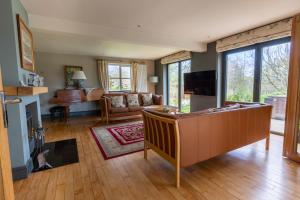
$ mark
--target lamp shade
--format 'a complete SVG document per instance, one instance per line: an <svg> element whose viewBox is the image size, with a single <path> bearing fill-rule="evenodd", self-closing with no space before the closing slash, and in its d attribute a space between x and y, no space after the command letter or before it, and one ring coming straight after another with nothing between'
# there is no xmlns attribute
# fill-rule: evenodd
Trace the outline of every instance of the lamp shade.
<svg viewBox="0 0 300 200"><path fill-rule="evenodd" d="M72 79L77 80L86 80L87 79L84 72L82 71L75 71L73 74Z"/></svg>
<svg viewBox="0 0 300 200"><path fill-rule="evenodd" d="M158 76L150 76L149 79L150 82L153 83L158 83Z"/></svg>

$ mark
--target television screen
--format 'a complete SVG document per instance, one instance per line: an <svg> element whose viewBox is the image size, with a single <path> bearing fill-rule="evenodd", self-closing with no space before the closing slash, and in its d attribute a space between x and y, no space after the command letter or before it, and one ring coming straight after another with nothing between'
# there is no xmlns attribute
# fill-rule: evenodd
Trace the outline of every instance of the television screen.
<svg viewBox="0 0 300 200"><path fill-rule="evenodd" d="M184 75L184 93L187 94L201 95L208 96L215 96L216 90L216 73L215 69L210 71L202 71L198 72L186 73Z"/></svg>

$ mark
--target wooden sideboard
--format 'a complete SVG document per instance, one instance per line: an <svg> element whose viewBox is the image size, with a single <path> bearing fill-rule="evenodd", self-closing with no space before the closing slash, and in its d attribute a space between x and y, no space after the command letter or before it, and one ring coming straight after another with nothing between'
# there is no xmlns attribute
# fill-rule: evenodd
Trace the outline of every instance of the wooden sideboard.
<svg viewBox="0 0 300 200"><path fill-rule="evenodd" d="M64 111L65 119L67 121L69 113L69 107L73 104L85 102L99 101L101 98L104 92L102 89L98 88L91 90L87 91L83 89L65 89L57 90L54 97L49 100L49 104L54 104L65 107Z"/></svg>

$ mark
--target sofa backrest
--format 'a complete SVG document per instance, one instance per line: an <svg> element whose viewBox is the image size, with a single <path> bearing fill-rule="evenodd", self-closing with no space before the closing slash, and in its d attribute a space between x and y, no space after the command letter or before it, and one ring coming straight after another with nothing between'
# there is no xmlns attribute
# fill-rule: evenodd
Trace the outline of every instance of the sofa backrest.
<svg viewBox="0 0 300 200"><path fill-rule="evenodd" d="M194 115L179 117L178 120L181 144L181 153L182 157L181 162L181 166L186 166L230 151L244 146L265 138L269 136L270 128L272 106L268 105L259 105L261 106L245 107L236 109L202 113L198 115ZM199 152L196 154L190 154L191 151Z"/></svg>
<svg viewBox="0 0 300 200"><path fill-rule="evenodd" d="M114 96L123 96L124 102L125 105L128 106L127 99L127 95L130 94L138 94L139 102L140 106L143 106L142 94L151 94L147 92L138 92L140 93L136 92L113 92L111 93L106 93L102 95L105 97L106 97L110 98ZM156 99L158 98L154 98L155 96L154 94L153 96L153 100L154 104L160 104L159 100Z"/></svg>

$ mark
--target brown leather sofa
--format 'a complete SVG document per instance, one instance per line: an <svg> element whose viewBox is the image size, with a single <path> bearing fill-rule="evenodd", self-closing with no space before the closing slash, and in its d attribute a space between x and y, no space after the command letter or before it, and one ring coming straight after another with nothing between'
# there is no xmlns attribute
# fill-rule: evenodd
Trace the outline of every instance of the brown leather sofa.
<svg viewBox="0 0 300 200"><path fill-rule="evenodd" d="M156 152L176 167L176 184L179 188L180 180L180 167L186 167L194 164L239 148L266 138L266 150L269 146L270 126L272 106L263 104L249 105L241 105L237 104L231 108L227 107L222 109L210 109L198 112L186 114L168 114L151 110L143 110L143 117L145 128L145 159L147 159L147 151L149 147Z"/></svg>
<svg viewBox="0 0 300 200"><path fill-rule="evenodd" d="M115 119L122 119L127 118L131 116L137 116L141 117L142 113L141 111L145 109L148 106L144 106L144 103L142 98L142 94L150 94L148 93L135 93L116 92L112 93L107 93L103 94L101 101L101 109L103 112L102 118L106 120L106 123L109 123L110 120ZM115 108L112 106L111 97L113 97L114 96L123 96L123 102L125 105L125 107L119 108ZM134 106L130 107L128 104L127 99L128 94L138 94L139 104L139 106ZM154 95L153 93L152 97L153 105L163 105L163 97L160 95Z"/></svg>

